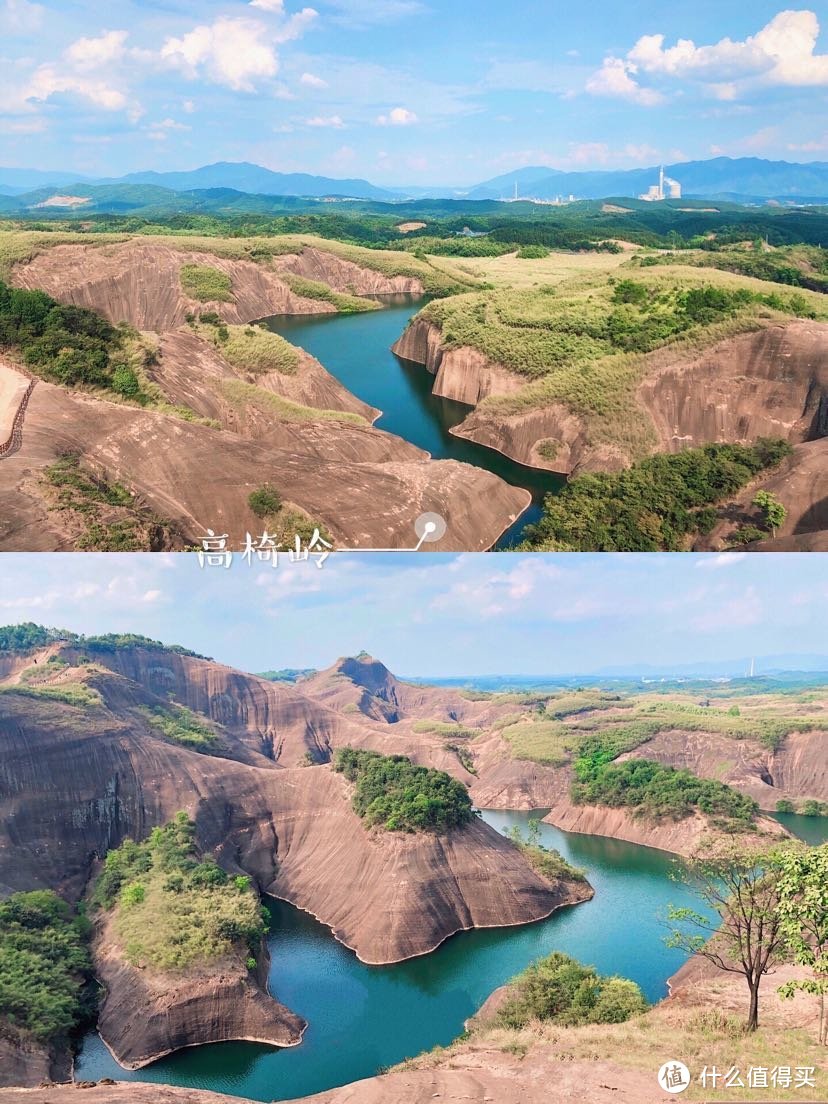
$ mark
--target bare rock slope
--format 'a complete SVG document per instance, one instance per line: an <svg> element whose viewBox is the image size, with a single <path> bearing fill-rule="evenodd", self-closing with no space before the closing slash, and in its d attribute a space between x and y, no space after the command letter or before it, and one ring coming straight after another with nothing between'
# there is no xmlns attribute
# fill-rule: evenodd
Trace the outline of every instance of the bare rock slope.
<svg viewBox="0 0 828 1104"><path fill-rule="evenodd" d="M318 746L327 712L294 692L251 678L250 695L239 693L242 674L202 660L148 652L126 674L121 657L91 679L103 705L82 707L10 693L0 694L0 735L5 770L0 786L0 884L11 890L49 885L77 898L86 882L93 860L127 837L139 838L183 809L195 820L201 850L217 853L230 870L250 874L264 892L288 900L318 917L365 961L381 964L428 952L453 933L467 928L518 924L542 918L570 899L567 886L548 883L534 873L511 843L478 821L442 836L367 832L351 807L349 784L328 766L282 767L275 758L281 716L293 717L294 739L303 748ZM203 754L167 741L137 707L176 701L178 659L204 671L180 703L225 718L216 754Z"/></svg>
<svg viewBox="0 0 828 1104"><path fill-rule="evenodd" d="M238 547L258 524L247 505L248 494L265 480L277 487L283 500L325 527L339 547L410 548L417 544L414 522L421 513L436 512L446 519L448 528L438 547L443 550L486 550L528 505L530 495L481 469L453 461L433 461L427 453L371 425L380 412L355 398L313 358L301 352L296 372L251 373L231 365L212 344L183 326L186 317L206 308L233 324L277 314L333 312L332 303L294 293L288 281L291 275L323 281L332 289L361 294L423 291L417 277L389 277L312 246L261 264L138 237L113 244L58 245L15 267L12 278L18 286L44 289L61 301L93 309L111 320L158 333L159 355L147 372L169 404L187 408L209 423L123 404L38 382L22 425L22 447L0 463L0 549L46 551L75 548L79 537L42 489L42 472L61 454L75 452L83 468L123 484L136 494L136 502L179 534L177 547L200 544L208 528L228 533L231 546ZM181 287L180 269L188 263L218 269L232 281L232 299L203 304L187 297ZM13 416L15 375L0 375L0 423Z"/></svg>
<svg viewBox="0 0 828 1104"><path fill-rule="evenodd" d="M790 514L781 537L788 545L759 545L766 548L823 547L810 536L828 529L828 493L824 447L828 431L828 323L796 320L776 323L720 341L693 355L664 349L647 356L637 396L642 418L651 424L658 450L670 452L714 442L751 442L762 436L781 437L798 446L792 459L767 478L768 488L779 495ZM424 364L435 377L434 393L461 400L477 407L451 432L502 452L521 463L571 474L624 467L629 461L615 446L593 440L583 419L561 404L549 404L506 416L488 408L483 399L514 394L526 385L526 380L469 347L445 348L438 325L416 317L394 347L399 356ZM538 445L549 438L558 446L553 460L540 456Z"/></svg>
<svg viewBox="0 0 828 1104"><path fill-rule="evenodd" d="M183 1047L235 1040L253 1041L283 1047L299 1044L307 1023L266 994L266 955L255 979L236 955L180 974L134 968L126 962L121 946L111 933L111 922L102 921L93 946L95 973L105 992L98 1020L98 1031L120 1065L131 1070L141 1068Z"/></svg>

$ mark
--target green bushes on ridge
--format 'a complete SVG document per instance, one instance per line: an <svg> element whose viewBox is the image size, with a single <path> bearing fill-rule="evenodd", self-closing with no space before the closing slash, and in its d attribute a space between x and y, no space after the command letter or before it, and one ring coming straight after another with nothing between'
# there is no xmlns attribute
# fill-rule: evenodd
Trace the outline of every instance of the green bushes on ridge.
<svg viewBox="0 0 828 1104"><path fill-rule="evenodd" d="M467 823L473 818L472 804L465 786L442 771L415 765L405 756L383 756L376 752L342 748L335 753L334 769L355 784L353 803L354 810L368 826L379 826L390 831L433 831L444 832Z"/></svg>
<svg viewBox="0 0 828 1104"><path fill-rule="evenodd" d="M571 796L574 803L633 809L636 815L657 819L664 817L679 821L693 814L696 810L715 819L720 826L751 830L759 807L754 800L717 781L699 778L686 769L677 769L644 758L613 762L622 751L616 742L605 740L602 733L583 741L579 757L574 763L576 780L572 783Z"/></svg>
<svg viewBox="0 0 828 1104"><path fill-rule="evenodd" d="M190 298L203 302L233 302L232 282L229 276L220 270L210 266L194 264L184 264L180 270L180 281L183 292Z"/></svg>
<svg viewBox="0 0 828 1104"><path fill-rule="evenodd" d="M133 391L133 379L123 370L116 374L115 355L122 350L124 333L94 312L81 307L62 305L43 291L13 288L0 280L0 347L19 348L25 365L38 375L53 382L70 386L79 385L102 387L125 394Z"/></svg>
<svg viewBox="0 0 828 1104"><path fill-rule="evenodd" d="M548 1021L568 1026L601 1023L620 1023L645 1012L648 1006L638 986L628 979L599 975L594 967L584 965L562 952L553 953L531 965L512 983L506 1000L497 1013L497 1020L501 1026L513 1029L523 1028L532 1020Z"/></svg>
<svg viewBox="0 0 828 1104"><path fill-rule="evenodd" d="M171 823L153 830L143 844L128 840L108 854L92 895L93 907L115 911L113 925L126 957L133 966L182 971L196 962L213 960L245 947L255 951L265 928L260 904L247 876L230 877L211 857L201 858L195 843L195 826L185 813L179 813Z"/></svg>
<svg viewBox="0 0 828 1104"><path fill-rule="evenodd" d="M557 496L546 496L543 519L527 529L523 547L530 550L552 549L589 551L681 551L687 538L710 528L717 518L712 507L736 492L762 471L772 468L792 452L791 446L782 440L762 439L752 445L713 444L676 453L652 456L620 472L586 474L571 480Z"/></svg>
<svg viewBox="0 0 828 1104"><path fill-rule="evenodd" d="M14 894L0 903L0 1030L4 1025L29 1035L41 1043L67 1042L69 1037L92 1011L94 1002L90 986L92 966L88 950L89 924L84 918L75 914L68 904L51 891L40 890Z"/></svg>

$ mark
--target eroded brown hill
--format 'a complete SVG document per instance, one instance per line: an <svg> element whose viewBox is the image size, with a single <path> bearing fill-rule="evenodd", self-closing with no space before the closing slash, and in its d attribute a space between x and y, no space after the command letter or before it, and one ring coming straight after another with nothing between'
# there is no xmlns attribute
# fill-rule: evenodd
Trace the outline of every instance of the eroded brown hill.
<svg viewBox="0 0 828 1104"><path fill-rule="evenodd" d="M82 466L126 485L147 508L179 529L188 545L199 545L208 528L229 534L231 547L241 547L246 532L260 533L263 526L248 506L248 494L267 481L283 491L284 500L299 506L333 535L339 547L414 547L414 519L431 510L446 518L448 527L441 549L486 549L524 508L529 493L504 483L484 470L453 461L430 461L425 453L366 424L334 423L325 420L271 425L261 440L253 441L237 433L197 424L163 413L109 402L40 381L33 390L26 416L21 450L0 460L0 550L52 551L74 548L77 537L50 503L41 486L43 470L67 453L79 454Z"/></svg>
<svg viewBox="0 0 828 1104"><path fill-rule="evenodd" d="M329 711L289 689L246 677L210 662L144 649L132 662L120 648L90 669L62 669L60 685L82 678L101 696L101 704L75 704L33 693L0 692L0 735L3 769L0 791L0 884L5 892L37 886L55 887L75 898L82 893L94 861L126 837L139 838L184 809L196 823L199 847L217 854L228 869L250 874L265 893L286 899L317 916L366 962L391 962L427 952L459 929L521 923L543 917L568 899L568 889L546 883L533 872L513 845L479 821L445 836L368 833L351 808L349 784L327 766L282 767L267 755L268 726L274 726L273 746L318 747ZM140 709L158 707L159 690L204 713L219 726L218 756L183 746L165 737ZM240 762L228 758L236 747Z"/></svg>
<svg viewBox="0 0 828 1104"><path fill-rule="evenodd" d="M716 343L694 356L665 349L647 356L637 397L643 416L652 421L660 450L672 451L713 442L749 442L763 436L781 437L796 443L827 434L826 411L828 400L828 323L795 320L766 326ZM551 467L568 474L625 466L620 453L614 459L600 443L592 441L580 419L561 405L549 405L504 417L488 410L485 405L471 413L453 433L501 450L520 463ZM525 379L485 358L477 349L443 348L441 330L431 322L415 320L394 348L401 356L424 364L435 376L434 392L476 405L490 395L510 395L525 386ZM543 462L534 451L538 441L550 438L561 444L554 462Z"/></svg>
<svg viewBox="0 0 828 1104"><path fill-rule="evenodd" d="M253 372L231 365L211 341L183 326L185 319L206 309L231 324L273 315L330 312L336 309L329 301L297 295L283 276L317 279L333 290L361 295L423 291L418 277L387 276L310 245L298 253L274 257L266 263L177 248L142 237L113 244L72 244L46 249L13 270L12 281L23 288L42 288L62 302L77 304L157 335L158 352L145 371L168 405L154 411L37 382L21 425L22 435L14 454L0 458L0 549L46 551L90 546L78 520L61 513L41 487L45 469L67 451L77 455L82 469L127 486L145 510L147 524L139 527L141 546L153 550L199 545L208 528L228 532L234 548L258 525L247 505L248 494L266 480L276 486L285 504L325 527L340 547L414 547L414 521L423 512L438 512L449 524L440 549L486 550L526 507L530 495L481 469L451 461L433 461L426 452L371 425L380 412L354 397L312 358L301 352L294 372ZM229 301L197 302L182 291L181 270L184 265L207 266L229 277L233 291ZM23 380L12 365L0 369L0 426L15 422Z"/></svg>

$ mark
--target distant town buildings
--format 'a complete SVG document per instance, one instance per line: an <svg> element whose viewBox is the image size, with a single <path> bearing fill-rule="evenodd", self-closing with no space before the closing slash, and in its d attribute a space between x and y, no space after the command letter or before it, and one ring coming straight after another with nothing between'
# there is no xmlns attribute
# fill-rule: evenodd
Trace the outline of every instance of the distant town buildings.
<svg viewBox="0 0 828 1104"><path fill-rule="evenodd" d="M514 189L514 195L510 197L501 196L499 201L507 203L524 202L528 202L537 205L563 206L577 201L575 196L571 194L567 197L559 195L552 199L548 198L542 198L531 196L519 196L518 182L515 182Z"/></svg>
<svg viewBox="0 0 828 1104"><path fill-rule="evenodd" d="M662 201L666 199L680 199L682 194L681 188L681 184L677 181L665 175L663 166L661 166L659 173L659 180L657 184L651 185L646 193L640 194L638 198L645 201L654 202Z"/></svg>

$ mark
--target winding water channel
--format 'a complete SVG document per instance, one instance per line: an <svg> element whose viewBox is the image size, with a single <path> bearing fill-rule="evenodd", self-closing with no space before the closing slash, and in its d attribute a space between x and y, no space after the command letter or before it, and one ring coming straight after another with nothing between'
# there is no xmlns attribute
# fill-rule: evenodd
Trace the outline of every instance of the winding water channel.
<svg viewBox="0 0 828 1104"><path fill-rule="evenodd" d="M571 835L542 824L543 840L585 871L596 892L593 901L560 911L544 921L516 928L472 931L455 935L430 955L387 967L366 966L331 936L329 929L305 913L283 902L270 902L271 990L283 1003L306 1018L310 1024L301 1046L283 1051L248 1043L230 1043L187 1049L133 1074L120 1069L95 1033L87 1036L75 1070L77 1078L98 1079L104 1076L198 1087L266 1101L307 1095L365 1077L438 1044L446 1045L462 1031L464 1022L494 989L538 958L558 948L604 972L633 978L651 1001L666 996L666 980L681 964L684 956L663 946L666 930L661 921L669 904L691 903L688 894L668 878L673 862L668 854L608 838ZM484 820L500 831L517 824L525 831L531 813L484 811Z"/></svg>
<svg viewBox="0 0 828 1104"><path fill-rule="evenodd" d="M469 414L470 406L432 395L433 376L421 365L403 360L391 352L391 346L401 335L411 317L425 304L422 298L402 295L383 298L384 309L351 315L278 316L264 320L264 324L318 359L324 367L355 395L383 412L376 425L431 453L435 459L453 459L485 468L512 485L523 487L532 494L532 504L499 540L497 548L508 548L518 542L525 527L540 518L543 496L565 484L562 476L524 466L493 450L452 435L449 431Z"/></svg>

